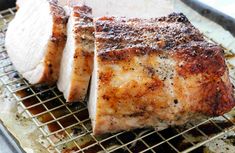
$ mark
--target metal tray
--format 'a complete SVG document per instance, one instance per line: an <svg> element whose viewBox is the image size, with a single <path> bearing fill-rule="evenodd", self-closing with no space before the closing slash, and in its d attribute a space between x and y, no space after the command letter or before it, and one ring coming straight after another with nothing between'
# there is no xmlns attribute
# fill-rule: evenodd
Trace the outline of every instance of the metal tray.
<svg viewBox="0 0 235 153"><path fill-rule="evenodd" d="M235 19L232 17L218 10L203 3L199 1L195 0L181 0L182 2L186 4L194 10L201 14L202 15L219 24L225 29L229 31L234 37L235 35Z"/></svg>
<svg viewBox="0 0 235 153"><path fill-rule="evenodd" d="M11 132L7 131L6 127L3 126L3 123L0 122L0 143L3 148L1 148L0 153L24 153L23 149L22 149L18 143L10 133Z"/></svg>
<svg viewBox="0 0 235 153"><path fill-rule="evenodd" d="M198 152L202 152L204 149L203 145L213 140L222 136L231 131L235 130L235 120L232 112L219 117L206 119L199 123L191 123L181 127L172 127L161 131L157 131L153 128L143 129L138 129L131 131L127 131L99 136L93 136L91 128L91 123L88 114L86 103L80 103L70 104L66 103L62 95L55 86L51 87L44 85L31 85L15 70L7 54L4 45L4 41L0 40L0 80L4 86L15 98L21 115L26 116L31 119L41 132L42 135L48 143L43 144L49 152L80 152L87 153L92 152L127 152L131 153L140 152L159 152L163 153L178 152L188 152L193 151ZM3 24L3 28L0 31L0 37L4 37L7 25L15 12L15 9L10 9L0 12L0 25ZM9 142L13 142L10 138ZM16 152L20 152L20 150L16 150Z"/></svg>

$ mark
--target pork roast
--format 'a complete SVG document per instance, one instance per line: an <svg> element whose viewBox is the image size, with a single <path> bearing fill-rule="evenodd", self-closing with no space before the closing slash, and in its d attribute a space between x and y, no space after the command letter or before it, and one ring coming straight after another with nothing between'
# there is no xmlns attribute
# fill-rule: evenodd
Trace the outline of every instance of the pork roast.
<svg viewBox="0 0 235 153"><path fill-rule="evenodd" d="M95 40L94 67L92 78L88 107L94 134L100 134L137 128L154 126L159 127L171 125L180 125L201 116L215 116L220 115L229 111L234 107L235 103L232 85L229 78L228 71L223 53L223 49L218 45L207 42L202 35L188 20L183 14L173 13L166 17L151 19L132 19L109 17L103 17L98 19L95 24Z"/></svg>

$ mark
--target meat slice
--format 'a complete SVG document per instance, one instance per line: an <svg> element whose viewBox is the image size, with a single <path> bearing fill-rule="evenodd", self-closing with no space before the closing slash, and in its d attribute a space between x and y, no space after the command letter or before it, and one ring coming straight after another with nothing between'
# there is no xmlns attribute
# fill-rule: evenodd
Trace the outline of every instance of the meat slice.
<svg viewBox="0 0 235 153"><path fill-rule="evenodd" d="M7 50L9 56L15 67L29 82L33 84L40 83L53 83L58 80L59 69L61 57L65 42L66 38L66 19L64 10L60 7L54 2L45 0L26 0L20 4L20 8L17 12L15 18L11 22L6 33L6 39L5 43Z"/></svg>
<svg viewBox="0 0 235 153"><path fill-rule="evenodd" d="M101 134L109 132L114 132L136 128L154 126L161 128L170 125L180 125L193 120L203 117L220 115L229 111L234 107L235 103L232 85L229 79L227 66L226 66L222 48L218 45L207 42L199 31L193 27L186 17L182 14L173 13L166 17L151 19L132 19L109 17L104 17L97 20L95 24L95 38L94 69L92 77L91 88L88 107L94 134Z"/></svg>
<svg viewBox="0 0 235 153"><path fill-rule="evenodd" d="M67 29L67 40L65 48L63 53L60 70L60 74L58 82L58 86L59 90L63 92L65 98L67 102L83 101L86 95L93 67L94 40L94 31L93 20L91 16L91 8L84 6L73 6L69 19Z"/></svg>

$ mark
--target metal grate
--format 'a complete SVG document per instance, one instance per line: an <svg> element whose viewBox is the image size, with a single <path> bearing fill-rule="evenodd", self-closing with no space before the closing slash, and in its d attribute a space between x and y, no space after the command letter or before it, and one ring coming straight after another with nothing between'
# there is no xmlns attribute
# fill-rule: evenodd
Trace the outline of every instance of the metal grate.
<svg viewBox="0 0 235 153"><path fill-rule="evenodd" d="M14 96L18 103L19 116L25 116L31 119L42 133L42 137L49 142L42 144L50 151L56 150L58 152L70 152L70 151L87 153L100 152L149 152L159 152L163 153L178 152L189 152L193 150L200 151L204 148L201 147L208 142L222 136L226 133L235 129L235 121L232 115L229 113L219 117L207 119L199 123L192 123L188 124L183 127L172 127L161 131L157 131L154 129L139 129L131 131L125 131L113 134L108 134L97 137L92 134L91 123L88 115L88 111L85 103L67 104L61 94L56 87L50 87L43 85L31 85L18 74L14 69L9 59L4 46L4 37L8 22L14 16L15 8L0 12L0 40L0 80L4 86Z"/></svg>

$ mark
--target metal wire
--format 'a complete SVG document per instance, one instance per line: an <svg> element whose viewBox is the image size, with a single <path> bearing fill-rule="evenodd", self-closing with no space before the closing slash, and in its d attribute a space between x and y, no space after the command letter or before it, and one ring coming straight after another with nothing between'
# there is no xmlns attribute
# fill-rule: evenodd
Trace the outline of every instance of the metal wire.
<svg viewBox="0 0 235 153"><path fill-rule="evenodd" d="M49 87L41 85L30 85L27 81L23 79L21 75L16 72L7 55L4 43L0 39L0 80L5 88L11 93L18 103L20 114L26 116L32 120L41 132L43 137L51 144L47 146L48 151L54 150L57 152L63 152L70 151L86 153L87 152L143 152L178 152L190 152L219 137L230 131L235 130L235 123L228 114L219 117L219 123L217 118L211 118L203 121L197 124L190 124L185 128L174 127L161 131L157 131L154 129L139 129L131 131L125 131L113 134L104 135L97 137L92 134L91 123L88 114L87 108L85 103L67 104L63 98L62 94L58 91L56 87ZM0 38L5 36L7 25L13 16L16 9L12 8L0 12ZM208 126L217 130L211 134L201 127ZM199 141L190 140L190 136L201 137ZM184 142L189 146L182 147Z"/></svg>

